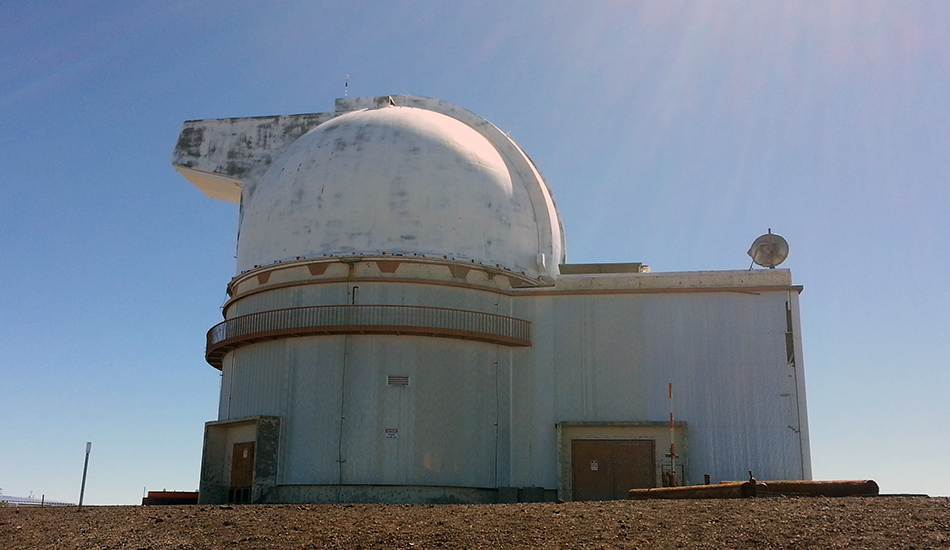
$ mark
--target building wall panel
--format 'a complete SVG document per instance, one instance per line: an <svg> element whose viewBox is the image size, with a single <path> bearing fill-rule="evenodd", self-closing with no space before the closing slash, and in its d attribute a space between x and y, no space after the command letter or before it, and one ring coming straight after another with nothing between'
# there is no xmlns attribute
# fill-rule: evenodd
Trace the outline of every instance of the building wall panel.
<svg viewBox="0 0 950 550"><path fill-rule="evenodd" d="M750 469L764 477L796 479L808 475L807 454L802 452L795 406L802 388L795 383L791 366L787 365L785 344L787 291L748 293L705 293L599 294L533 297L516 306L513 314L533 319L533 347L525 353L532 358L515 368L513 387L533 388L529 399L516 401L514 416L531 419L533 434L526 427L513 430L513 469L534 476L533 483L551 487L557 482L554 465L544 458L537 460L540 446L544 457L555 456L552 424L563 421L661 421L669 418L668 383L674 383L674 416L690 425L692 454L692 483L700 483L705 472L717 479L742 479Z"/></svg>
<svg viewBox="0 0 950 550"><path fill-rule="evenodd" d="M323 305L346 305L354 302L353 286L357 287L355 303L363 305L407 305L442 308L452 308L504 315L510 315L510 297L488 290L480 290L443 285L433 285L405 283L355 281L351 283L336 283L293 286L273 289L243 297L233 303L228 310L228 318L256 312L296 307Z"/></svg>
<svg viewBox="0 0 950 550"><path fill-rule="evenodd" d="M260 414L282 416L279 485L326 484L447 485L477 487L496 487L499 462L507 463L507 444L499 444L498 439L507 437L508 419L500 420L500 412L507 412L510 354L498 346L477 342L421 337L344 335L295 338L251 345L232 352L227 370L231 381L228 402L229 419ZM387 375L409 376L409 387L388 386Z"/></svg>

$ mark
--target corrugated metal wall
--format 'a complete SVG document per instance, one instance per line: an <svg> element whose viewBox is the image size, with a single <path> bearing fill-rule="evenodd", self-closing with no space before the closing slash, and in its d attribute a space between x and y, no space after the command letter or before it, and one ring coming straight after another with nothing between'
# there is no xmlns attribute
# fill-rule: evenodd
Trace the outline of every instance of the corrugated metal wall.
<svg viewBox="0 0 950 550"><path fill-rule="evenodd" d="M799 409L804 410L803 382L787 362L785 336L787 291L755 293L693 293L548 296L519 299L514 315L533 319L533 348L516 351L513 388L520 389L513 417L529 421L512 429L514 485L541 484L548 487L556 485L557 452L553 425L557 422L660 421L669 419L668 383L674 383L674 417L689 424L691 483L701 483L704 472L716 479L743 479L751 468L760 478L795 479L810 475L809 457L801 448Z"/></svg>
<svg viewBox="0 0 950 550"><path fill-rule="evenodd" d="M499 430L507 437L509 361L508 354L499 351L498 346L476 342L416 337L347 335L297 338L251 345L232 352L228 371L231 384L228 412L230 418L261 414L282 416L279 484L339 484L447 485L477 487L496 487L498 461L507 463L507 445L498 445ZM409 376L409 387L388 385L388 375Z"/></svg>
<svg viewBox="0 0 950 550"><path fill-rule="evenodd" d="M394 283L360 283L355 301L362 304L404 304L464 308L532 320L532 347L513 348L472 341L412 336L348 335L301 337L253 344L231 352L224 360L220 419L265 415L282 416L279 484L360 484L557 487L559 463L555 424L561 422L669 421L668 383L674 383L674 418L688 423L690 483L701 483L706 472L716 480L743 479L751 468L760 478L810 478L797 293L785 291L527 295L514 297L457 287ZM232 307L231 315L298 305L353 303L353 285L335 283L278 289L243 298ZM789 310L792 316L795 365L789 365L786 343ZM409 376L409 387L387 386L387 375Z"/></svg>
<svg viewBox="0 0 950 550"><path fill-rule="evenodd" d="M251 313L294 307L350 304L405 305L452 308L504 315L511 315L510 307L511 297L492 292L490 288L484 291L447 286L404 283L359 281L354 283L336 283L295 286L270 290L244 297L234 303L228 310L228 318ZM353 287L357 287L355 303L353 293Z"/></svg>

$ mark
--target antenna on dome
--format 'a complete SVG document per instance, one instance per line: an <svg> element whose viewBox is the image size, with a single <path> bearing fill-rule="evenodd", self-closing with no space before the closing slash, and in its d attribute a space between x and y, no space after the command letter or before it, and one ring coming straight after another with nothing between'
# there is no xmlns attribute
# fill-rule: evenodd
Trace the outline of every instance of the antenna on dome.
<svg viewBox="0 0 950 550"><path fill-rule="evenodd" d="M344 97L347 97L348 89L348 79L349 75L347 73L345 76L344 93Z"/></svg>
<svg viewBox="0 0 950 550"><path fill-rule="evenodd" d="M753 264L772 269L780 264L787 258L789 251L789 246L786 240L778 234L773 234L769 228L768 233L759 237L752 243L751 247L747 253L752 259ZM750 264L750 271L752 268L752 264Z"/></svg>

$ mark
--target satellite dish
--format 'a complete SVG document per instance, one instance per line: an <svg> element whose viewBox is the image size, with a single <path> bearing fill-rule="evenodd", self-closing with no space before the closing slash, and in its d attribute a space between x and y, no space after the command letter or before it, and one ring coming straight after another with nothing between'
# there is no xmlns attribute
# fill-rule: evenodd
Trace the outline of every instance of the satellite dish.
<svg viewBox="0 0 950 550"><path fill-rule="evenodd" d="M786 240L778 234L772 234L770 228L768 233L759 237L752 243L751 247L747 253L752 259L753 263L768 268L773 268L779 265L787 258L789 251L789 246Z"/></svg>

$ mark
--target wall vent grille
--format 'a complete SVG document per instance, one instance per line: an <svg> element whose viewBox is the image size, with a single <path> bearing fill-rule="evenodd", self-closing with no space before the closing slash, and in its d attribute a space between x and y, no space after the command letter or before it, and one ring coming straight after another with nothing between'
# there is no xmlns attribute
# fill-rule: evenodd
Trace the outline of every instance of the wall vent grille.
<svg viewBox="0 0 950 550"><path fill-rule="evenodd" d="M410 384L410 377L403 375L387 375L387 386L393 386L408 387Z"/></svg>

